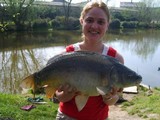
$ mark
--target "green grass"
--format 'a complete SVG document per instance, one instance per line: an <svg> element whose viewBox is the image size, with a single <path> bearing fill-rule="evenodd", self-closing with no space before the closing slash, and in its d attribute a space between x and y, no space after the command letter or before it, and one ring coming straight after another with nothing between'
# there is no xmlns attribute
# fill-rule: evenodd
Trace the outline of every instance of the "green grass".
<svg viewBox="0 0 160 120"><path fill-rule="evenodd" d="M136 97L135 96L131 102L125 102L122 107L124 110L128 111L128 113L132 115L136 114L141 117L144 118L150 118L150 120L157 120L159 119L156 119L160 117L160 90L159 88L155 88L154 90L153 88L153 93L152 95L148 95L146 88L145 91L143 88L143 90L141 89L138 95ZM149 116L152 115L152 117Z"/></svg>
<svg viewBox="0 0 160 120"><path fill-rule="evenodd" d="M19 109L23 106L31 104L27 101L27 97L26 97L22 95L18 95L6 94L0 93L0 119L7 120L54 120L57 112L58 104L56 104L50 101L44 96L42 96L47 103L46 104L36 105L35 103L36 108L35 108L30 111L26 111ZM127 111L128 111L128 113L132 115L136 114L143 118L150 118L150 120L157 120L159 119L156 119L160 117L160 88L156 88L153 90L153 94L149 96L147 94L147 90L145 89L141 89L139 93L139 94L136 95L131 102L126 102L122 104L122 108ZM152 114L153 115L157 115L153 117L148 116Z"/></svg>
<svg viewBox="0 0 160 120"><path fill-rule="evenodd" d="M39 104L41 105L35 104L35 106L37 107L29 111L25 111L20 109L21 107L26 105L30 105L31 103L27 101L27 97L21 95L17 95L7 94L0 93L0 120L2 119L11 120L54 120L57 112L58 104L56 104L52 102L48 99L44 97L44 100L48 103L44 104Z"/></svg>

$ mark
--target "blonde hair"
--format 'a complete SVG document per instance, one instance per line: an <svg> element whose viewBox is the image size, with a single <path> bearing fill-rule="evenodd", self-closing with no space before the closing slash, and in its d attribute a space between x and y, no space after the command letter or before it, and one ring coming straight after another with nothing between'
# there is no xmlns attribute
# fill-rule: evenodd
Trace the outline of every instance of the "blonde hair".
<svg viewBox="0 0 160 120"><path fill-rule="evenodd" d="M82 13L81 11L81 15L79 19L80 20L84 19L84 17L88 12L88 11L94 7L97 7L102 9L105 13L107 17L108 23L110 21L110 17L109 10L106 4L100 0L101 1L99 1L95 0L97 1L92 1L87 3L83 8Z"/></svg>

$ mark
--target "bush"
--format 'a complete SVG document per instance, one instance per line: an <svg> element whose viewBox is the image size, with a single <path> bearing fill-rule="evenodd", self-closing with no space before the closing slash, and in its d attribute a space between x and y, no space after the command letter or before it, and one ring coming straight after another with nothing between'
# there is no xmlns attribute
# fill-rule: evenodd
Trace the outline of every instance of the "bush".
<svg viewBox="0 0 160 120"><path fill-rule="evenodd" d="M6 27L6 25L2 25L0 22L0 32L3 32L7 30Z"/></svg>
<svg viewBox="0 0 160 120"><path fill-rule="evenodd" d="M8 22L6 25L5 29L7 30L5 31L15 31L16 29L15 23L13 22Z"/></svg>
<svg viewBox="0 0 160 120"><path fill-rule="evenodd" d="M148 23L144 22L140 22L139 24L138 22L138 28L150 28L151 27Z"/></svg>
<svg viewBox="0 0 160 120"><path fill-rule="evenodd" d="M159 29L160 29L160 23L155 23L153 24L152 22L152 28Z"/></svg>
<svg viewBox="0 0 160 120"><path fill-rule="evenodd" d="M51 24L53 29L66 29L66 28L70 30L76 30L80 28L79 18L78 20L78 18L69 17L69 24L65 24L65 17L63 16L57 16L56 18L52 20Z"/></svg>
<svg viewBox="0 0 160 120"><path fill-rule="evenodd" d="M113 17L113 19L117 19L121 21L124 21L125 19L121 12L113 12L111 13Z"/></svg>
<svg viewBox="0 0 160 120"><path fill-rule="evenodd" d="M51 25L53 29L63 29L64 28L64 24L65 18L64 16L56 16L56 18L51 21Z"/></svg>
<svg viewBox="0 0 160 120"><path fill-rule="evenodd" d="M158 23L154 26L158 29L160 29L160 23Z"/></svg>
<svg viewBox="0 0 160 120"><path fill-rule="evenodd" d="M70 30L76 30L80 29L80 23L78 18L76 18L70 17L69 20L69 26L68 26Z"/></svg>
<svg viewBox="0 0 160 120"><path fill-rule="evenodd" d="M137 22L135 21L129 21L131 22L124 21L122 24L123 28L137 28Z"/></svg>
<svg viewBox="0 0 160 120"><path fill-rule="evenodd" d="M110 23L109 28L113 29L117 29L121 28L121 24L119 19L115 19Z"/></svg>
<svg viewBox="0 0 160 120"><path fill-rule="evenodd" d="M49 26L49 19L38 19L34 21L32 27L34 28L32 29L44 28L48 28Z"/></svg>

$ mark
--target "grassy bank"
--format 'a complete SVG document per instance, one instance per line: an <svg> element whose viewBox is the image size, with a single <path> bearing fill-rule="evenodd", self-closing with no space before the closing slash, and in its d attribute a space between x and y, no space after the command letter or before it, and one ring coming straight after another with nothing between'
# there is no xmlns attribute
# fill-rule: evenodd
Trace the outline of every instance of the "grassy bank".
<svg viewBox="0 0 160 120"><path fill-rule="evenodd" d="M134 97L131 102L127 102L123 103L122 109L123 108L125 110L131 115L137 114L139 116L145 119L154 120L159 120L160 116L160 88L155 88L150 91L147 89L141 87L139 91L139 94Z"/></svg>
<svg viewBox="0 0 160 120"><path fill-rule="evenodd" d="M48 102L45 104L35 104L36 108L32 109L33 110L27 111L21 110L21 107L24 106L28 105L32 105L31 103L27 101L27 97L25 97L21 95L16 95L6 94L0 93L0 120L46 120L53 120L55 117L57 111L58 105L59 104L55 104L48 99L47 100L44 96L44 101Z"/></svg>
<svg viewBox="0 0 160 120"><path fill-rule="evenodd" d="M42 105L35 104L36 108L33 109L29 111L25 111L20 109L21 107L26 105L30 105L31 103L27 101L27 97L21 95L17 95L7 94L0 93L0 120L54 120L57 112L58 104L56 104L52 102L48 99L43 96L42 96L47 103L45 104L40 104ZM150 95L147 89L141 88L139 92L130 102L126 102L122 104L122 108L132 115L136 114L141 117L148 120L159 120L160 116L160 88L153 89Z"/></svg>

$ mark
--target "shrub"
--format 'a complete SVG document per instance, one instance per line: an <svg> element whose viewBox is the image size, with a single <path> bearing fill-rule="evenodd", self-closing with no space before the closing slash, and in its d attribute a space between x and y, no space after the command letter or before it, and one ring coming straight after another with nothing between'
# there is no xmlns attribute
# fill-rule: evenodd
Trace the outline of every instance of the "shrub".
<svg viewBox="0 0 160 120"><path fill-rule="evenodd" d="M13 22L8 22L6 25L5 29L7 30L5 31L15 31L16 29L15 23Z"/></svg>
<svg viewBox="0 0 160 120"><path fill-rule="evenodd" d="M65 18L64 16L56 16L56 18L51 21L51 25L53 29L63 29L64 28L64 24Z"/></svg>
<svg viewBox="0 0 160 120"><path fill-rule="evenodd" d="M48 28L49 26L48 22L49 24L49 19L38 19L34 21L32 27L34 28L32 29L43 28Z"/></svg>
<svg viewBox="0 0 160 120"><path fill-rule="evenodd" d="M150 25L149 24L144 22L140 22L139 24L138 22L138 28L150 28Z"/></svg>
<svg viewBox="0 0 160 120"><path fill-rule="evenodd" d="M156 29L160 29L160 23L156 23L155 26Z"/></svg>
<svg viewBox="0 0 160 120"><path fill-rule="evenodd" d="M80 29L80 23L78 18L76 18L70 17L69 20L69 26L68 26L70 30L76 30Z"/></svg>
<svg viewBox="0 0 160 120"><path fill-rule="evenodd" d="M66 28L70 30L76 30L80 28L79 18L78 20L78 18L69 17L69 23L67 24L65 24L65 17L63 16L57 16L56 18L52 20L51 24L53 29L66 29Z"/></svg>
<svg viewBox="0 0 160 120"><path fill-rule="evenodd" d="M129 21L131 22L124 21L122 24L123 28L137 28L137 22L135 21Z"/></svg>
<svg viewBox="0 0 160 120"><path fill-rule="evenodd" d="M109 28L113 29L117 29L121 28L121 24L119 19L115 19L110 23Z"/></svg>

